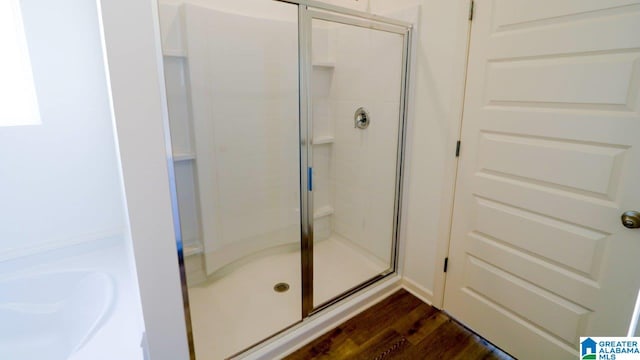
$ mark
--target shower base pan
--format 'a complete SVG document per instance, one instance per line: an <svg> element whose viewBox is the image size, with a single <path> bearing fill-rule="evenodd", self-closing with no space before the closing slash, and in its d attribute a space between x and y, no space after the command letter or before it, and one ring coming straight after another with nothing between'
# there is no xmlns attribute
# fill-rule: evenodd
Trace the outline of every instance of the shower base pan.
<svg viewBox="0 0 640 360"><path fill-rule="evenodd" d="M196 355L198 359L224 359L257 343L299 321L301 314L301 293L300 252L295 250L267 255L236 267L223 277L188 288ZM321 304L386 270L385 265L350 245L345 240L334 233L330 238L317 242L314 247L314 305ZM274 286L285 283L289 286L288 290L279 292L274 290Z"/></svg>

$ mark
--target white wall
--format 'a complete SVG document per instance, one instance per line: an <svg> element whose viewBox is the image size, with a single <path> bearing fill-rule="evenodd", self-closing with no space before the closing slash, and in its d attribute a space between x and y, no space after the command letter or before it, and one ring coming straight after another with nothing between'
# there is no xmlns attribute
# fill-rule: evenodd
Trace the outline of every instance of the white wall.
<svg viewBox="0 0 640 360"><path fill-rule="evenodd" d="M0 197L1 201L0 254L23 252L30 249L76 242L88 237L107 236L124 233L126 223L112 126L96 8L92 1L68 0L54 4L38 0L25 0L21 2L42 121L42 125L0 128Z"/></svg>
<svg viewBox="0 0 640 360"><path fill-rule="evenodd" d="M24 276L35 278L57 272L82 271L104 273L116 286L114 302L108 316L94 336L73 358L111 359L116 358L141 358L140 342L144 328L135 272L133 266L120 169L110 106L97 5L93 0L63 0L54 2L37 0L21 0L21 6L42 124L31 126L0 127L0 251L0 279ZM67 331L71 337L75 329L63 329L55 324L42 324L25 343L41 349L40 358L53 357L38 337L49 327L64 342ZM30 293L38 298L22 298L27 303L36 303L40 296L47 298L47 291L32 288ZM30 326L27 322L12 325L3 321L3 326ZM62 294L56 301L63 303L68 294ZM83 309L77 308L76 316L81 316ZM0 296L0 308L3 302L3 292Z"/></svg>
<svg viewBox="0 0 640 360"><path fill-rule="evenodd" d="M410 160L406 175L409 181L406 200L408 201L405 222L404 267L403 274L405 281L413 291L438 307L442 304L444 280L442 269L443 261L447 250L457 161L454 155L460 127L466 64L466 51L468 28L468 2L464 0L451 1L447 0L371 0L372 12L382 14L392 14L407 6L420 5L420 19L416 60L415 89L412 113L413 122L409 136L411 147Z"/></svg>
<svg viewBox="0 0 640 360"><path fill-rule="evenodd" d="M444 287L444 277L442 271L443 260L447 252L457 160L454 156L456 142L459 136L466 65L466 51L469 23L467 18L469 5L468 0L376 0L356 1L322 0L332 4L411 21L413 8L419 5L419 22L414 84L415 90L411 113L412 123L409 128L408 141L409 146L408 163L405 173L409 183L405 198L406 206L404 215L403 276L406 284L413 292L437 306L441 306Z"/></svg>

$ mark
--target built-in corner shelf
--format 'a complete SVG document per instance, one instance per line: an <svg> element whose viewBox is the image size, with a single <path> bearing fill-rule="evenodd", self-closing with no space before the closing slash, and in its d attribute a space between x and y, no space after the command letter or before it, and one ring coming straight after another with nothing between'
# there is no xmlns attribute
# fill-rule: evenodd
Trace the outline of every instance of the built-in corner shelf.
<svg viewBox="0 0 640 360"><path fill-rule="evenodd" d="M202 245L198 242L188 242L190 243L184 245L183 248L183 256L187 257L190 256L201 254L203 253L203 249Z"/></svg>
<svg viewBox="0 0 640 360"><path fill-rule="evenodd" d="M314 212L314 219L316 219L329 216L333 214L334 212L334 208L328 205L321 207L317 208Z"/></svg>
<svg viewBox="0 0 640 360"><path fill-rule="evenodd" d="M331 69L335 68L336 63L334 62L336 61L313 61L312 65L314 66L312 67L320 68Z"/></svg>
<svg viewBox="0 0 640 360"><path fill-rule="evenodd" d="M313 145L330 144L334 142L335 138L332 136L317 136L319 137L315 137L312 142Z"/></svg>
<svg viewBox="0 0 640 360"><path fill-rule="evenodd" d="M163 49L163 56L170 57L180 57L182 58L187 57L187 53L185 50L179 49Z"/></svg>
<svg viewBox="0 0 640 360"><path fill-rule="evenodd" d="M196 154L194 153L175 153L174 152L173 157L174 162L188 161L195 160L196 158Z"/></svg>

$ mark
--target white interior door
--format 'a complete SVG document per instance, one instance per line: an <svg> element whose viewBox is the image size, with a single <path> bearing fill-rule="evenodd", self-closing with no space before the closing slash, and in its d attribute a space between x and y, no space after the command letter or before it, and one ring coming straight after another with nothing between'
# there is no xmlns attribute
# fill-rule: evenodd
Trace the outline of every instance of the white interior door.
<svg viewBox="0 0 640 360"><path fill-rule="evenodd" d="M476 12L473 20L462 138L462 151L457 187L444 308L452 315L517 358L571 359L576 357L579 336L625 336L640 281L640 230L622 227L621 214L628 210L640 210L640 118L639 110L640 60L640 0L566 0L560 1L502 0L476 0Z"/></svg>

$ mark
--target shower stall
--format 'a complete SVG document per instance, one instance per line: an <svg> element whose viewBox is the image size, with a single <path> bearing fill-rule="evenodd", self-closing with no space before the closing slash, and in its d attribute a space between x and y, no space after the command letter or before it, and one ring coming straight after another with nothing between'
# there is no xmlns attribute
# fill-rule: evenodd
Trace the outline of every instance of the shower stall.
<svg viewBox="0 0 640 360"><path fill-rule="evenodd" d="M184 271L185 300L194 354L200 359L229 358L297 324L397 271L397 255L400 218L411 28L409 23L311 1L160 0L160 17L166 90L180 225L179 252Z"/></svg>

